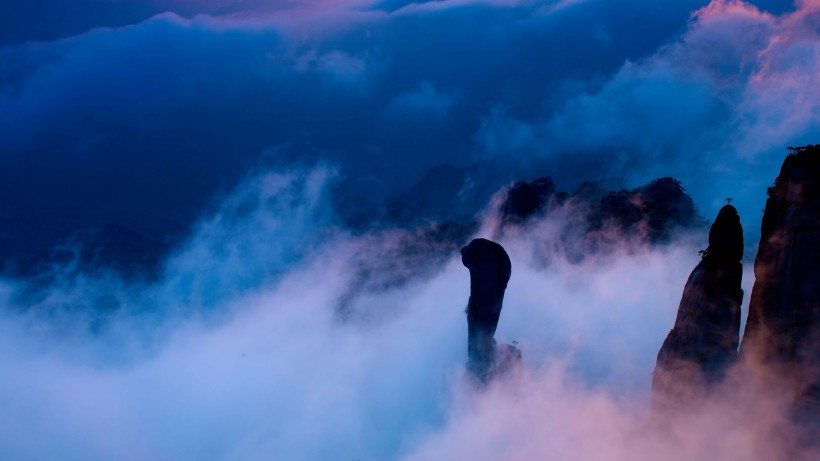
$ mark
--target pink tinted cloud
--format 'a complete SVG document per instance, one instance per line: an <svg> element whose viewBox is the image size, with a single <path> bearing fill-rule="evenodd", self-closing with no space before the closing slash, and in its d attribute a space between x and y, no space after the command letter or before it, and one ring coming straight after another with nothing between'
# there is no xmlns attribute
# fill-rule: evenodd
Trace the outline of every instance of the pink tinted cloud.
<svg viewBox="0 0 820 461"><path fill-rule="evenodd" d="M748 18L769 17L768 13L762 12L753 5L746 3L741 0L713 0L706 6L696 11L692 15L693 18L703 21L707 21L711 19L716 19L723 20L730 16L739 16Z"/></svg>
<svg viewBox="0 0 820 461"><path fill-rule="evenodd" d="M741 149L756 152L784 144L816 143L816 139L804 138L801 133L816 131L820 128L820 27L820 1L805 1L799 3L796 11L780 18L772 18L772 33L767 44L757 55L758 69L750 78L739 107L739 113L745 138L740 143Z"/></svg>

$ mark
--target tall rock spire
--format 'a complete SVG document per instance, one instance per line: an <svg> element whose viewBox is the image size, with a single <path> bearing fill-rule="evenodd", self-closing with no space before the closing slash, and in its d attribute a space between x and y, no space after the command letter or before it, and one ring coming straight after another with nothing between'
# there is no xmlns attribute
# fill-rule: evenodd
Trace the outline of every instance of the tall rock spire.
<svg viewBox="0 0 820 461"><path fill-rule="evenodd" d="M761 228L761 237L755 262L755 282L750 301L749 312L741 352L743 356L758 360L793 391L796 398L798 415L808 416L816 423L820 423L820 146L792 147L773 185L769 190Z"/></svg>
<svg viewBox="0 0 820 461"><path fill-rule="evenodd" d="M652 393L652 409L662 410L683 402L722 379L726 371L736 360L739 340L742 269L741 260L743 252L743 233L738 214L734 206L726 205L719 212L709 232L709 246L687 280L673 329L669 333L658 354L656 367L653 374Z"/></svg>
<svg viewBox="0 0 820 461"><path fill-rule="evenodd" d="M471 374L481 382L485 382L500 368L507 367L510 361L520 360L520 351L513 346L503 345L497 348L494 336L499 320L505 291L511 275L511 261L503 247L497 243L483 238L473 240L461 250L463 265L469 269L471 278L470 295L466 311L468 327L468 362L467 367Z"/></svg>

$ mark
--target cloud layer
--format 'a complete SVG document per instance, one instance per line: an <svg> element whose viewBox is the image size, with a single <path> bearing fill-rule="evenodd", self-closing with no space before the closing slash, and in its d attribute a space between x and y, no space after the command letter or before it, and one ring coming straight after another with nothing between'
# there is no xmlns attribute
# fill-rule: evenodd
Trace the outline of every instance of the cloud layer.
<svg viewBox="0 0 820 461"><path fill-rule="evenodd" d="M572 264L557 258L546 265L535 257L561 229L560 216L502 241L513 259L513 273L498 334L502 341L518 340L524 352L524 369L505 383L478 393L462 381L468 275L454 253L432 271L408 280L415 270L382 260L406 234L401 229L344 229L333 209L340 200L362 208L407 189L429 169L442 163L516 165L537 176L551 174L565 191L584 179L620 176L633 186L658 176L680 177L707 217L732 196L754 246L765 188L776 173L786 146L818 142L820 126L819 2L803 0L786 9L734 1L692 2L597 1L525 2L451 1L424 3L312 3L289 12L259 10L253 1L219 13L222 2L204 2L183 12L147 17L183 4L156 2L131 16L93 17L83 24L118 27L9 39L0 49L0 244L4 256L30 256L82 228L115 221L159 240L175 235L178 243L155 281L127 281L112 273L80 274L58 265L45 285L0 281L0 459L55 459L482 459L692 459L714 454L721 459L788 459L771 440L784 422L777 400L753 406L732 399L701 416L714 423L659 431L646 422L647 392L656 351L673 321L681 290L706 236L685 236L667 247L620 250ZM377 268L398 282L367 285L356 279L358 267ZM744 279L747 294L753 278L748 267Z"/></svg>
<svg viewBox="0 0 820 461"><path fill-rule="evenodd" d="M708 215L727 197L734 197L743 217L757 221L763 191L787 146L816 142L818 130L816 2L804 1L777 16L743 2L675 2L662 7L650 2L443 2L402 5L330 4L284 15L255 13L255 3L244 4L239 14L184 19L170 12L127 27L96 30L50 42L0 46L3 64L0 70L0 198L4 204L0 245L6 257L42 252L74 230L103 222L119 223L158 240L183 233L216 194L233 187L246 170L262 162L311 162L321 158L336 164L345 179L338 192L348 201L378 201L407 189L430 168L447 162L461 167L501 155L508 167L555 177L561 188L570 190L581 180L617 175L636 185L658 176L675 175L688 187ZM202 3L199 14L218 6Z"/></svg>
<svg viewBox="0 0 820 461"><path fill-rule="evenodd" d="M575 263L557 257L545 265L537 246L559 240L561 216L535 223L531 233L502 239L514 266L497 335L500 341L518 341L525 355L522 369L482 391L474 389L463 377L466 354L466 321L463 309L469 294L469 275L454 251L431 277L413 277L404 283L349 292L356 282L352 268L364 264L384 268L379 251L362 254L361 249L391 243L389 235L380 232L356 236L325 225L330 171L321 169L258 174L227 197L223 205L202 223L153 284L125 282L112 275L67 275L23 302L25 309L4 309L0 322L0 410L0 456L11 459L260 459L309 460L334 458L411 460L472 457L478 459L697 459L708 455L728 459L788 459L775 435L789 436L777 393L750 399L736 387L676 426L657 425L647 418L648 389L656 352L673 321L680 292L706 235L694 235L666 247L626 248ZM5 280L1 286L5 305L21 307L20 284ZM747 270L743 285L748 294L752 275ZM338 309L345 299L346 316Z"/></svg>

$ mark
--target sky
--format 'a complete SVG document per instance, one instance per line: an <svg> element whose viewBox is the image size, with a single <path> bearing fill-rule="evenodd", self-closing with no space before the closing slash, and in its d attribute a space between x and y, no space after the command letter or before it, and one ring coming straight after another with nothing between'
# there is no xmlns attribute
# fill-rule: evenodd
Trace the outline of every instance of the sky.
<svg viewBox="0 0 820 461"><path fill-rule="evenodd" d="M7 0L0 4L0 255L4 261L36 257L67 246L80 231L115 223L154 241L173 242L155 277L132 279L104 269L87 274L66 261L56 263L38 284L6 274L0 280L0 375L0 427L0 459L460 459L703 459L763 459L789 458L765 437L781 429L783 415L776 397L748 406L724 398L702 411L715 425L658 430L645 422L649 380L657 350L673 321L683 285L706 239L705 232L684 233L668 245L617 248L581 262L538 258L578 211L572 207L534 224L530 232L500 236L514 264L498 335L521 344L525 364L518 374L480 393L463 381L466 333L463 311L470 281L455 252L423 267L387 259L413 230L373 221L353 229L344 216L369 211L412 189L430 170L446 165L524 181L551 175L561 190L572 191L581 181L614 178L631 188L663 176L678 177L707 221L732 197L745 229L744 308L754 279L751 268L766 194L789 147L820 143L820 2L533 0L349 1ZM490 196L480 208L476 236L487 235L497 217ZM380 273L393 282L361 285L358 273Z"/></svg>
<svg viewBox="0 0 820 461"><path fill-rule="evenodd" d="M460 168L490 162L510 170L508 178L528 180L548 175L569 192L583 180L618 177L630 188L662 175L680 178L705 216L714 215L725 198L733 198L748 229L757 227L765 191L788 147L816 142L818 127L816 2L808 1L772 12L748 3L567 1L561 2L437 2L407 5L324 2L292 4L280 11L270 2L231 3L233 14L210 15L226 5L219 2L72 2L72 21L50 2L30 12L36 3L3 3L15 13L1 16L19 36L1 44L0 95L0 201L0 250L6 258L44 253L79 228L115 222L157 240L188 233L193 222L254 168L330 162L343 178L337 195L346 206L363 208L408 190L430 169L447 163ZM37 32L37 23L54 33L46 38ZM59 20L80 28L60 32Z"/></svg>

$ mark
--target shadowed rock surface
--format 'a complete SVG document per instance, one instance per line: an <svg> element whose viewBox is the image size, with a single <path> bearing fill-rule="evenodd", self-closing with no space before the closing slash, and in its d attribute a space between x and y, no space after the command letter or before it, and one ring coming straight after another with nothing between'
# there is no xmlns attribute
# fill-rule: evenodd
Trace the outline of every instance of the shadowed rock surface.
<svg viewBox="0 0 820 461"><path fill-rule="evenodd" d="M552 180L545 176L529 183L519 182L508 189L498 207L498 220L493 235L536 236L542 234L540 227L556 237L536 244L534 259L540 264L547 265L556 257L575 263L591 258L625 252L638 251L649 245L665 245L673 241L678 234L694 230L706 230L708 222L698 213L693 201L677 179L669 177L659 178L632 189L612 190L621 186L616 178L582 182L573 193L569 194L556 190Z"/></svg>
<svg viewBox="0 0 820 461"><path fill-rule="evenodd" d="M702 220L691 197L687 194L679 181L670 177L659 178L631 190L607 191L607 181L581 183L573 195L557 191L552 178L544 177L527 183L522 181L515 183L507 192L500 209L502 220L505 224L520 224L531 218L546 214L570 200L588 210L586 233L595 232L605 228L615 228L626 234L638 235L651 244L668 242L674 230L702 225Z"/></svg>
<svg viewBox="0 0 820 461"><path fill-rule="evenodd" d="M743 234L739 217L735 208L727 204L720 211L709 233L709 246L687 280L674 326L663 343L658 355L652 383L652 410L665 411L676 405L689 401L693 395L720 381L730 366L736 361L739 336L742 294L741 283L742 276Z"/></svg>
<svg viewBox="0 0 820 461"><path fill-rule="evenodd" d="M501 217L508 223L519 223L532 216L541 214L550 206L550 200L560 203L561 199L558 195L555 184L551 178L547 177L543 177L528 183L523 181L516 182L508 191L504 202L501 208Z"/></svg>
<svg viewBox="0 0 820 461"><path fill-rule="evenodd" d="M614 224L626 233L640 233L649 243L663 243L669 241L673 231L677 228L684 228L699 224L700 219L692 198L687 194L679 181L670 177L656 179L642 186L633 189L607 193L593 211L590 221L592 228L597 230L608 224Z"/></svg>
<svg viewBox="0 0 820 461"><path fill-rule="evenodd" d="M479 238L473 240L461 250L463 265L469 269L471 278L470 295L466 311L468 327L468 360L467 367L470 373L481 382L485 382L494 375L510 367L511 362L520 361L520 352L515 346L505 345L497 347L494 337L502 307L504 294L511 275L511 260L501 245L486 239Z"/></svg>
<svg viewBox="0 0 820 461"><path fill-rule="evenodd" d="M816 425L820 424L820 146L810 146L791 148L773 185L769 190L761 227L761 237L755 262L755 283L753 288L741 352L743 356L758 359L795 394L797 419Z"/></svg>

